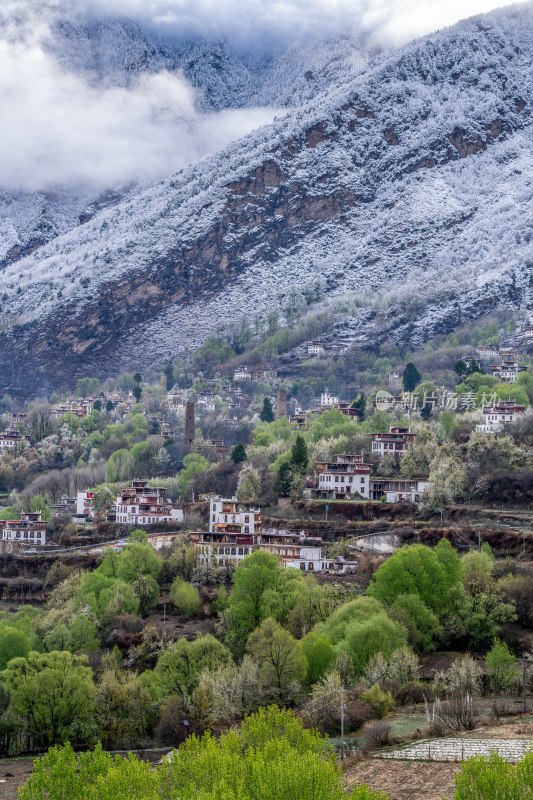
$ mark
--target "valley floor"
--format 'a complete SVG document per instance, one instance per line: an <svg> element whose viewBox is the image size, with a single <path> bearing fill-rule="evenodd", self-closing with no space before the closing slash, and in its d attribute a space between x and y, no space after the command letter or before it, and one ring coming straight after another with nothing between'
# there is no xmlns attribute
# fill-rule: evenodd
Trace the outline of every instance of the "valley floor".
<svg viewBox="0 0 533 800"><path fill-rule="evenodd" d="M460 768L460 763L400 761L387 761L370 757L354 765L347 770L348 784L365 783L373 789L387 792L391 800L452 800L454 792L454 775Z"/></svg>
<svg viewBox="0 0 533 800"><path fill-rule="evenodd" d="M347 767L345 773L349 785L364 783L374 790L385 791L389 796L389 800L453 800L455 786L454 781L455 774L460 770L461 765L459 761L437 761L382 759L373 754ZM466 739L487 740L487 744L494 740L509 740L510 745L522 740L530 740L533 735L532 718L530 714L525 716L516 717L511 721L503 721L498 724L485 726L474 731L461 734L455 738ZM399 714L397 724L402 722Z"/></svg>

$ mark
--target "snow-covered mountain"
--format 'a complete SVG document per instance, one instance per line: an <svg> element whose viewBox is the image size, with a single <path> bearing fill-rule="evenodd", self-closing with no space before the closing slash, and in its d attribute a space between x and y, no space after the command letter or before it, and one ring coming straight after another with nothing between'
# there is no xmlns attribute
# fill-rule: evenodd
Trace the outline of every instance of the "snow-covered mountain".
<svg viewBox="0 0 533 800"><path fill-rule="evenodd" d="M146 364L156 366L197 344L220 324L282 306L292 289L322 281L331 296L353 291L369 304L358 317L342 323L356 332L367 331L377 306L389 320L380 334L400 342L414 342L500 303L530 305L532 253L533 141L530 110L533 99L533 10L527 5L473 19L365 63L350 40L338 40L341 69L329 61L302 79L320 90L306 97L303 82L293 95L276 75L290 75L293 87L299 83L288 52L262 68L243 92L251 106L278 84L280 91L270 102L290 106L274 122L164 180L130 190L125 197L81 216L85 221L6 266L0 276L1 303L7 329L14 319L19 323L1 336L3 385L9 390L70 380L78 374L101 374ZM114 69L93 68L103 81ZM37 204L31 213L47 216Z"/></svg>
<svg viewBox="0 0 533 800"><path fill-rule="evenodd" d="M124 19L110 19L77 23L59 16L53 23L47 45L49 51L62 65L65 70L73 70L95 84L129 86L144 74L179 70L196 90L196 106L203 111L217 111L227 108L248 107L269 105L275 107L299 105L358 71L367 61L372 48L368 40L345 35L327 39L321 42L312 41L270 50L238 48L226 41L194 37L162 38L144 30L138 23Z"/></svg>
<svg viewBox="0 0 533 800"><path fill-rule="evenodd" d="M279 51L236 49L226 41L201 38L160 38L129 19L76 19L69 15L67 0L30 0L21 7L17 0L6 0L6 6L0 9L0 43L23 46L27 53L38 46L48 59L46 68L80 80L78 86L65 85L64 90L74 92L80 87L91 97L91 92L104 93L109 103L146 102L149 96L161 91L165 96L155 103L155 115L164 118L177 113L175 147L186 152L177 163L191 163L272 118L278 109L298 106L358 71L368 59L369 44L343 35L329 40L287 47ZM0 267L16 260L85 221L97 210L123 198L132 190L145 186L150 177L149 173L120 180L112 176L94 186L66 176L50 185L32 189L3 186L0 169ZM178 99L178 109L165 110L165 103L172 104L176 87L142 83L157 77L174 76L182 89L190 88L191 97ZM217 127L211 115L221 114L218 139L205 136L205 127ZM163 156L157 159L158 178L173 171ZM236 126L229 113L250 108L249 114L242 113ZM98 103L94 111L106 113L106 101ZM196 149L188 139L201 140ZM70 114L69 106L57 113ZM114 97L112 92L123 89L123 93ZM130 124L138 123L134 112ZM55 97L47 101L53 106Z"/></svg>

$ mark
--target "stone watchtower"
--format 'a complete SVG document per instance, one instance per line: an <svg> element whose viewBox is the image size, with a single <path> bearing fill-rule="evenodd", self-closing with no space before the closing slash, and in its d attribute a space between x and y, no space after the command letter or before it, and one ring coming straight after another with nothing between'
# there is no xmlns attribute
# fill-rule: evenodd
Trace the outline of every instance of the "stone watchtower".
<svg viewBox="0 0 533 800"><path fill-rule="evenodd" d="M191 451L195 438L195 402L187 402L185 409L184 445L187 450Z"/></svg>
<svg viewBox="0 0 533 800"><path fill-rule="evenodd" d="M287 394L285 389L278 389L277 395L276 406L276 419L280 419L284 416L287 416Z"/></svg>

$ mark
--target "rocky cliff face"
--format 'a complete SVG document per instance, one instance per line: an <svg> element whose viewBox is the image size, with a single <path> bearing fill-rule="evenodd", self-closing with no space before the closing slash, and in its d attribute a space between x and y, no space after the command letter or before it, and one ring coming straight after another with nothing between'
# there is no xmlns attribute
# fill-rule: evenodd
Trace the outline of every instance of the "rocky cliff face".
<svg viewBox="0 0 533 800"><path fill-rule="evenodd" d="M383 334L400 342L416 342L498 303L528 304L532 221L527 209L532 199L531 103L533 99L533 13L525 8L474 19L372 61L353 78L324 93L213 157L93 214L85 223L5 267L0 279L2 312L16 315L20 324L1 335L3 388L12 391L70 380L81 374L105 374L146 363L155 366L201 342L205 335L225 322L282 307L291 291L322 280L329 294L356 293L368 308L356 318L343 321L343 329L370 336L377 309L388 328Z"/></svg>

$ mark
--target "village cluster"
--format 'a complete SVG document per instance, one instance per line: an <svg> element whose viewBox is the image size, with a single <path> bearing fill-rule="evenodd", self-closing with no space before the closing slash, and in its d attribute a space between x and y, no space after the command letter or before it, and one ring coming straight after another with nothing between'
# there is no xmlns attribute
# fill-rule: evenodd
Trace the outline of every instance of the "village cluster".
<svg viewBox="0 0 533 800"><path fill-rule="evenodd" d="M321 538L302 532L262 528L260 509L241 504L234 498L205 497L210 503L208 531L193 531L190 539L197 549L202 563L214 561L219 566L238 561L258 549L274 553L282 565L315 572L326 571L342 573L356 568L343 558L328 559ZM315 477L308 480L302 496L312 499L350 500L421 503L428 485L428 480L379 477L379 463L387 454L399 459L406 455L415 441L415 434L406 426L391 425L387 433L371 433L371 457L367 464L362 454L337 454L332 461L315 462ZM167 498L165 486L152 486L148 480L132 480L129 485L121 487L112 506L104 510L104 519L126 526L152 527L183 522L185 511ZM46 546L46 525L39 512L22 512L20 520L7 520L2 523L2 546L4 551L32 553ZM93 506L94 491L79 491L74 498L63 497L61 502L51 506L55 516L70 518L79 525L86 525L97 518ZM497 405L484 407L485 422L477 426L480 431L489 433L502 430L505 424L516 420L526 409L512 401L501 401ZM194 441L195 403L186 403L184 440L191 446ZM320 399L319 413L332 408L354 412L326 393ZM284 394L281 390L278 394L278 413L284 409ZM20 436L6 432L4 436L12 435L17 442ZM79 409L86 409L89 405L83 404Z"/></svg>
<svg viewBox="0 0 533 800"><path fill-rule="evenodd" d="M501 400L501 393L454 392L447 387L424 388L401 392L402 381L398 372L388 374L388 390L377 390L369 400L374 410L392 412L391 420L403 418L404 423L390 424L388 431L368 431L368 453L337 453L326 459L314 458L314 474L308 473L299 494L303 500L424 503L430 477L406 477L379 473L383 459L391 457L399 464L415 443L416 434L406 422L428 408L430 413L479 411L482 418L474 427L478 433L499 433L526 414L526 405L511 399ZM157 386L146 389L157 402L143 404L143 416L164 443L177 442L183 453L193 453L198 443L198 424L224 407L221 427L225 432L238 427L246 413L249 419L258 384L275 393L263 398L273 421L285 419L293 429L304 430L325 412L335 411L355 423L362 421L365 406L323 390L305 410L293 396L288 401L286 384L275 370L237 367L230 378L217 373L210 379L200 374L200 381L193 388L167 387L167 375L163 373ZM310 571L344 571L351 568L341 559L328 559L321 539L302 532L262 528L260 510L226 497L207 495L200 498L210 502L208 530L194 530L190 537L203 561L214 559L220 565L239 560L259 548L275 553L281 563ZM52 517L73 521L82 530L92 523L103 521L126 527L176 529L185 521L184 503L170 497L167 488L145 477L115 484L115 500L97 509L93 508L94 486L50 504ZM119 426L139 410L140 380L137 386L121 392L116 389L51 402L47 413L59 424L69 416L84 421L95 411L107 413ZM23 511L18 519L3 520L0 547L5 551L29 553L58 546L46 538L47 525L39 511ZM482 373L497 377L500 384L514 384L526 368L520 364L521 350L482 344L474 350L479 362L488 368ZM20 452L33 444L25 429L26 413L14 410L3 415L6 428L0 435L0 454ZM211 449L213 464L230 460L233 448L222 439L201 436L203 446ZM304 347L302 358L322 359L332 348L318 340ZM458 361L468 375L477 366L472 351ZM525 326L520 341L533 342L533 326Z"/></svg>

